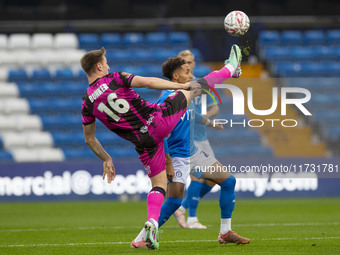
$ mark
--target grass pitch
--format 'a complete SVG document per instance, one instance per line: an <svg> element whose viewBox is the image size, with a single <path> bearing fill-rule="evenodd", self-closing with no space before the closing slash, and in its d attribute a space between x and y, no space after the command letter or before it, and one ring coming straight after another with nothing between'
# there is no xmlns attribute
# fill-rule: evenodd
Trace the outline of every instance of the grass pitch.
<svg viewBox="0 0 340 255"><path fill-rule="evenodd" d="M251 239L251 243L247 245L237 245L231 244L221 245L216 241L219 231L220 217L218 200L201 200L198 210L198 216L201 222L209 227L205 230L192 230L179 228L176 221L173 217L161 228L160 239L160 249L156 251L129 248L131 240L135 238L141 229L146 219L146 202L115 202L111 201L99 202L70 202L4 203L0 204L0 254L90 254L151 254L263 254L340 254L340 198L324 199L269 199L237 200L232 222L233 230L241 235Z"/></svg>

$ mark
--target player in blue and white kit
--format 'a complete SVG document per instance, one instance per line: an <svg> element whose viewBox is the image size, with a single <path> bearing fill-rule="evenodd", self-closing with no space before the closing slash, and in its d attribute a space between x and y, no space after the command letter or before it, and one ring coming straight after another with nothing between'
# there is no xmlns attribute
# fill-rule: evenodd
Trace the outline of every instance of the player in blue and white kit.
<svg viewBox="0 0 340 255"><path fill-rule="evenodd" d="M206 229L206 226L202 225L198 220L196 213L199 202L199 200L207 194L214 186L216 184L210 181L196 178L190 174L191 182L189 186L185 197L180 207L175 213L176 218L180 226L184 228ZM208 140L205 126L197 123L195 123L194 140L196 146L209 155L215 157L214 153ZM184 59L189 66L192 73L196 65L195 58L194 54L189 50L185 50L180 52L178 56ZM207 98L207 106L208 110L206 116L209 119L217 115L219 111L219 107L213 100L209 95ZM193 100L195 107L195 112L201 114L201 97L197 97ZM188 218L186 223L185 221L185 213L188 208ZM236 75L239 75L240 70L239 69Z"/></svg>
<svg viewBox="0 0 340 255"><path fill-rule="evenodd" d="M196 121L206 125L213 126L212 122L198 114L194 115L189 106L188 110L167 138L168 144L168 149L171 161L167 158L166 168L168 176L173 176L172 181L168 183L167 191L168 195L167 201L163 204L158 222L160 228L181 205L185 182L191 169L196 178L202 178L210 180L219 185L221 188L219 203L221 210L221 226L218 241L221 243L231 243L244 244L249 243L249 239L240 236L231 230L231 215L234 208L235 196L234 190L236 181L234 177L227 172L218 172L210 171L210 167L215 169L224 167L213 157L209 156L195 146L193 140L193 122L196 117ZM192 78L192 74L188 66L183 59L176 57L170 59L162 65L163 76L170 79L174 82L186 82ZM226 79L231 77L235 72L241 60L241 53L239 47L234 45L231 52L228 62L224 70L217 71L212 76L219 76ZM131 248L145 248L143 244L146 234L144 228L131 244ZM215 127L218 131L223 129L221 123L215 123ZM207 166L207 171L197 170L197 166ZM190 158L186 157L190 151ZM227 75L220 74L225 71Z"/></svg>

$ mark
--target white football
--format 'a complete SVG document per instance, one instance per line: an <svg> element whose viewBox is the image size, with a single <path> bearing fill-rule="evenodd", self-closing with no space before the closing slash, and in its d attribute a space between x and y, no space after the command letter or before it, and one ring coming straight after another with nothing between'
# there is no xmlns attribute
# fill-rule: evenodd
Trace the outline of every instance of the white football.
<svg viewBox="0 0 340 255"><path fill-rule="evenodd" d="M248 17L244 12L240 11L232 11L225 17L224 22L224 27L227 33L233 36L239 37L244 35L248 30L250 26L250 22Z"/></svg>

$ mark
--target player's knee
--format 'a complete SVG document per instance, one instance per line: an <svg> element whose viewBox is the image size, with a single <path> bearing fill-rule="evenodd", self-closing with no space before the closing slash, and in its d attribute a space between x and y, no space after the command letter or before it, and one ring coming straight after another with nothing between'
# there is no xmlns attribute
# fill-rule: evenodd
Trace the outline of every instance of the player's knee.
<svg viewBox="0 0 340 255"><path fill-rule="evenodd" d="M230 175L225 181L221 183L221 187L227 187L231 189L234 189L236 184L236 178L232 175Z"/></svg>
<svg viewBox="0 0 340 255"><path fill-rule="evenodd" d="M157 186L156 186L152 188L150 192L150 193L153 192L157 192L161 193L164 197L166 196L166 192L164 188Z"/></svg>

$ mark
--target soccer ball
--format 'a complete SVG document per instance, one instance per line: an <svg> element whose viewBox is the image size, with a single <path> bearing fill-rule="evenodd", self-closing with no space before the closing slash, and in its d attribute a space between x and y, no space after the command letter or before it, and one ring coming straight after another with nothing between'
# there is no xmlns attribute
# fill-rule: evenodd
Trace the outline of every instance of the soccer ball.
<svg viewBox="0 0 340 255"><path fill-rule="evenodd" d="M232 11L225 17L224 22L224 27L226 31L229 35L239 37L244 35L248 30L250 26L250 22L248 17L244 12L240 11Z"/></svg>

